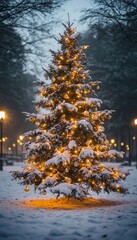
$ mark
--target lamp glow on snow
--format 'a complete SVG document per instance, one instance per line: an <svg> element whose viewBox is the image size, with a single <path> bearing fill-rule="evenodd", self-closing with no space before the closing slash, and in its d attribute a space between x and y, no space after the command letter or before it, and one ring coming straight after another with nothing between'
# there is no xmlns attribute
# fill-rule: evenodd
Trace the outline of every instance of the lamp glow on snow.
<svg viewBox="0 0 137 240"><path fill-rule="evenodd" d="M78 36L75 29L69 20L67 24L63 24L65 29L59 40L57 40L61 47L57 52L51 49L52 59L49 67L45 72L45 81L36 81L38 97L34 103L36 107L36 113L26 113L26 118L31 122L35 124L37 128L24 134L26 141L25 145L26 149L26 167L21 171L16 171L12 173L13 179L19 179L21 184L26 186L24 190L28 191L28 185L33 185L35 190L38 190L41 194L45 194L47 189L57 197L61 196L70 197L81 199L85 198L93 192L99 193L103 190L108 193L112 192L126 193L127 189L119 182L125 179L128 173L112 167L103 165L103 162L118 157L123 157L123 153L111 148L112 144L106 137L104 125L106 120L110 119L113 111L109 110L101 110L102 102L97 96L97 92L100 87L100 81L92 81L89 70L87 70L86 61L86 56L84 52L88 46L79 46L78 41Z"/></svg>

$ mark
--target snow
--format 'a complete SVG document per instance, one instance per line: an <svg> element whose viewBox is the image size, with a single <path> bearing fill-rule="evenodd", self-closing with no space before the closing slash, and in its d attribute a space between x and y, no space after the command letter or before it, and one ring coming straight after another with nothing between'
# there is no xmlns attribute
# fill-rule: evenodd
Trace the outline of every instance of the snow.
<svg viewBox="0 0 137 240"><path fill-rule="evenodd" d="M74 191L78 192L76 193L76 197L79 198L81 195L81 191L80 187L73 184L65 183L61 183L56 186L52 187L52 192L54 193L58 193L58 191L61 195L61 193L67 196L71 196L73 191Z"/></svg>
<svg viewBox="0 0 137 240"><path fill-rule="evenodd" d="M71 112L73 111L77 112L78 111L77 107L72 104L64 102L60 104L56 107L56 110L62 110L63 107L67 109Z"/></svg>
<svg viewBox="0 0 137 240"><path fill-rule="evenodd" d="M79 157L81 159L86 158L90 157L88 158L92 158L94 156L93 151L91 148L86 148L84 149L80 152Z"/></svg>
<svg viewBox="0 0 137 240"><path fill-rule="evenodd" d="M44 143L40 142L39 143L35 142L30 142L32 143L28 142L27 142L26 146L27 150L26 157L30 157L28 156L33 155L34 151L36 151L38 151L36 152L35 153L35 155L39 153L38 152L39 151L42 149L49 149L51 147L49 142L47 139Z"/></svg>
<svg viewBox="0 0 137 240"><path fill-rule="evenodd" d="M120 152L114 149L113 149L108 152L110 153L108 154L113 155L117 157L122 158L124 157L124 152L120 151L122 152Z"/></svg>
<svg viewBox="0 0 137 240"><path fill-rule="evenodd" d="M43 187L47 185L51 185L51 186L56 182L56 178L54 177L47 177L44 182L39 185L38 189L42 189Z"/></svg>
<svg viewBox="0 0 137 240"><path fill-rule="evenodd" d="M67 37L70 39L75 39L79 36L77 35L79 34L75 33L70 36Z"/></svg>
<svg viewBox="0 0 137 240"><path fill-rule="evenodd" d="M68 145L69 149L77 148L77 145L75 141L73 140L71 140Z"/></svg>
<svg viewBox="0 0 137 240"><path fill-rule="evenodd" d="M102 102L103 101L97 98L86 98L86 101L87 105L91 105L94 104L98 106L99 108L101 106Z"/></svg>
<svg viewBox="0 0 137 240"><path fill-rule="evenodd" d="M85 131L93 131L93 128L91 124L85 120L81 120L77 122L79 123L78 124L80 128L83 127L87 130Z"/></svg>
<svg viewBox="0 0 137 240"><path fill-rule="evenodd" d="M106 239L117 240L121 239L128 240L137 240L137 169L134 167L125 167L122 169L131 169L130 174L127 178L125 184L127 184L130 193L127 195L122 195L117 193L113 193L109 195L103 193L98 196L94 194L95 198L119 201L119 204L104 206L102 205L95 207L84 209L79 208L68 210L63 209L57 210L58 209L47 210L41 205L43 207L33 208L26 205L27 201L32 204L34 200L41 201L42 196L37 193L34 193L32 189L28 193L24 192L23 186L18 185L16 181L11 181L11 175L8 171L18 170L22 167L17 164L13 166L4 166L4 171L0 173L0 180L1 184L0 193L0 240L21 240L23 239L28 240L32 239L35 240L39 239L40 240L85 240L92 239L97 240ZM118 164L110 164L114 166ZM43 198L46 198L46 194ZM20 203L22 200L22 206Z"/></svg>
<svg viewBox="0 0 137 240"><path fill-rule="evenodd" d="M47 161L46 161L45 165L47 166L53 164L57 164L64 163L65 165L66 162L70 162L70 156L68 152L69 151L66 151L62 153L56 153L56 155L52 158Z"/></svg>

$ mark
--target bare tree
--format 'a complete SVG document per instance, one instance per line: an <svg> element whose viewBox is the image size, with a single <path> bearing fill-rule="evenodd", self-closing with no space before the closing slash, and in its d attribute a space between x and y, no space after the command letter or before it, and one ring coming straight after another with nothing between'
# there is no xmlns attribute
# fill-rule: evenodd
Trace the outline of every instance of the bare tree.
<svg viewBox="0 0 137 240"><path fill-rule="evenodd" d="M137 42L137 0L92 0L91 3L95 2L94 3L95 5L86 11L84 13L82 20L88 20L91 22L103 22L104 24L113 23L117 24L117 29L123 33L131 42Z"/></svg>
<svg viewBox="0 0 137 240"><path fill-rule="evenodd" d="M53 20L52 15L53 11L60 7L65 1L61 0L7 0L1 0L0 3L0 25L1 31L0 33L7 32L12 28L18 31L22 37L23 45L27 47L27 53L31 53L30 52L29 46L41 41L49 36L49 33L51 28L51 24L54 23ZM11 46L7 45L5 47L11 49L12 49ZM1 40L0 43L0 47L4 47L3 46L4 45L1 46Z"/></svg>

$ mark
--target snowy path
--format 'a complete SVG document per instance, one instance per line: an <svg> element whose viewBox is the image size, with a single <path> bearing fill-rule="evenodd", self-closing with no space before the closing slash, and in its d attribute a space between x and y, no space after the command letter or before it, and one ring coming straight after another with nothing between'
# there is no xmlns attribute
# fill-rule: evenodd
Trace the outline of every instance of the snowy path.
<svg viewBox="0 0 137 240"><path fill-rule="evenodd" d="M35 195L32 190L28 193L24 193L23 187L18 186L16 182L11 181L9 171L18 168L16 166L12 167L5 167L3 172L0 172L0 181L1 185L0 192L0 240L21 240L23 239L28 240L32 239L33 240L95 240L106 239L117 240L121 239L128 240L137 240L137 171L133 166L132 169L131 174L127 179L127 184L131 194L124 196L114 193L109 196L105 194L101 194L100 198L106 198L123 201L124 204L111 207L106 207L94 208L86 210L56 210L34 209L25 209L15 205L20 200L34 199L43 197Z"/></svg>

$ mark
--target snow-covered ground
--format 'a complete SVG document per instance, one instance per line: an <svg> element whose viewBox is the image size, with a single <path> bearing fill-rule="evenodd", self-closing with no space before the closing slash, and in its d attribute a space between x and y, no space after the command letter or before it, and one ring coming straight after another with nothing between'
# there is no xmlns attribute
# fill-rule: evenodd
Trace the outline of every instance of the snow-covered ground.
<svg viewBox="0 0 137 240"><path fill-rule="evenodd" d="M131 171L126 181L130 193L128 195L124 196L117 193L113 193L109 195L103 193L98 196L94 194L95 197L102 198L106 198L114 200L118 200L123 204L119 204L116 206L112 206L87 209L71 210L50 210L29 208L21 207L18 203L26 200L42 198L38 193L36 195L32 190L27 193L23 191L23 186L18 185L16 181L11 181L11 174L8 172L20 168L19 164L11 167L4 167L4 171L0 173L0 240L21 240L23 239L28 240L32 239L33 240L96 240L105 239L118 240L122 239L127 240L137 240L137 169L134 167L130 167ZM123 168L129 169L127 166Z"/></svg>

